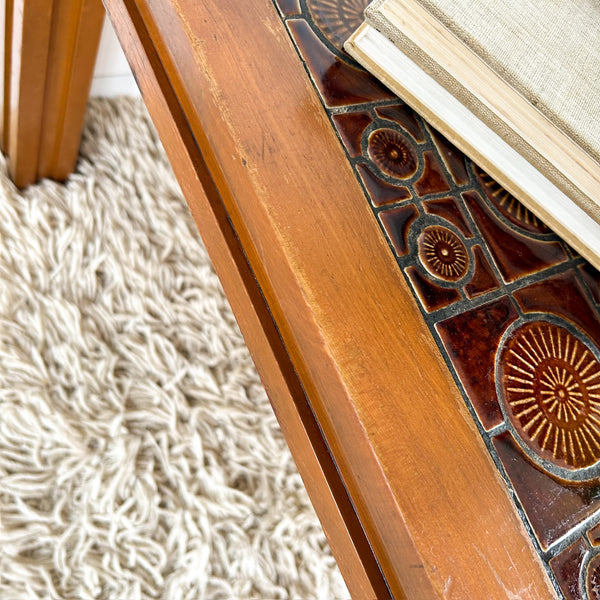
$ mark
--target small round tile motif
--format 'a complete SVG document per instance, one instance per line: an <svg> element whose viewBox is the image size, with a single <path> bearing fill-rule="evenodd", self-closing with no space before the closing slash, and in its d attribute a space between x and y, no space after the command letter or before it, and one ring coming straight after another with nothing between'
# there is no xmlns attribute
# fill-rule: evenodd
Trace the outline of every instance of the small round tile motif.
<svg viewBox="0 0 600 600"><path fill-rule="evenodd" d="M368 152L371 158L377 166L383 173L396 178L405 179L411 177L417 170L418 161L416 153L410 142L403 135L396 131L391 129L377 129L369 136L368 145Z"/></svg>
<svg viewBox="0 0 600 600"><path fill-rule="evenodd" d="M360 26L363 21L363 12L370 0L307 0L307 6L317 26L334 47L341 51L344 43L356 29Z"/></svg>
<svg viewBox="0 0 600 600"><path fill-rule="evenodd" d="M572 471L592 466L600 460L600 364L586 341L580 338L564 327L545 321L529 321L514 329L501 348L498 376L499 391L505 413L522 441L537 455L560 468Z"/></svg>
<svg viewBox="0 0 600 600"><path fill-rule="evenodd" d="M431 275L449 282L455 282L465 276L469 268L469 257L467 249L461 239L449 229L441 226L430 226L423 230L418 239L418 248L419 258L422 264Z"/></svg>

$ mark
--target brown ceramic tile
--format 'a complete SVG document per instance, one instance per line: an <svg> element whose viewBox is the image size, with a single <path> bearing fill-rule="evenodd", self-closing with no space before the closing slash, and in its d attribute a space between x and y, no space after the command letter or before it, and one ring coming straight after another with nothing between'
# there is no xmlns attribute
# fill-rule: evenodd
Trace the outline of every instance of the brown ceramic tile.
<svg viewBox="0 0 600 600"><path fill-rule="evenodd" d="M457 282L467 275L470 265L470 257L469 252L460 237L448 228L437 225L433 225L424 229L418 237L417 244L419 261L430 275L440 280L451 283Z"/></svg>
<svg viewBox="0 0 600 600"><path fill-rule="evenodd" d="M583 596L580 589L579 582L579 576L583 560L586 553L586 546L582 540L578 540L554 558L550 560L550 566L555 575L561 589L564 595L564 600L583 600Z"/></svg>
<svg viewBox="0 0 600 600"><path fill-rule="evenodd" d="M407 187L390 184L375 176L366 164L360 164L356 166L370 196L371 202L377 207L409 199L413 197Z"/></svg>
<svg viewBox="0 0 600 600"><path fill-rule="evenodd" d="M332 119L351 157L355 157L362 154L361 141L364 130L371 124L373 120L369 112L363 111L358 112L344 113L337 115L333 115Z"/></svg>
<svg viewBox="0 0 600 600"><path fill-rule="evenodd" d="M550 322L537 313L532 318L518 323L505 338L497 354L496 383L504 413L522 447L526 449L534 462L566 479L571 479L576 475L585 476L584 470L600 462L600 431L598 427L600 412L597 406L600 386L600 364L593 354L592 344L571 330L567 322Z"/></svg>
<svg viewBox="0 0 600 600"><path fill-rule="evenodd" d="M587 262L579 266L580 273L588 288L595 302L600 304L600 272Z"/></svg>
<svg viewBox="0 0 600 600"><path fill-rule="evenodd" d="M301 8L298 0L274 0L276 5L279 9L284 17L299 15L301 14Z"/></svg>
<svg viewBox="0 0 600 600"><path fill-rule="evenodd" d="M377 107L375 112L381 117L393 121L402 127L406 131L419 143L423 143L426 139L415 113L410 107L404 104L398 104L396 105Z"/></svg>
<svg viewBox="0 0 600 600"><path fill-rule="evenodd" d="M306 21L298 19L286 22L326 105L333 107L358 104L393 98L393 94L373 77L362 69L356 68L343 61L327 48L312 30Z"/></svg>
<svg viewBox="0 0 600 600"><path fill-rule="evenodd" d="M330 43L338 50L342 50L344 43L350 36L362 23L364 19L363 12L370 0L306 0L306 4L315 24Z"/></svg>
<svg viewBox="0 0 600 600"><path fill-rule="evenodd" d="M496 350L504 330L519 316L507 296L441 322L436 326L451 361L483 426L488 430L504 421L496 398L494 372Z"/></svg>
<svg viewBox="0 0 600 600"><path fill-rule="evenodd" d="M431 200L423 202L424 209L427 213L443 217L454 225L462 232L465 237L469 238L473 237L471 230L456 199L451 197L435 200Z"/></svg>
<svg viewBox="0 0 600 600"><path fill-rule="evenodd" d="M475 263L474 273L470 283L465 286L465 292L468 298L472 299L483 294L499 288L499 284L488 261L479 245L475 245L472 249Z"/></svg>
<svg viewBox="0 0 600 600"><path fill-rule="evenodd" d="M408 251L408 232L411 224L417 218L418 214L417 208L412 204L409 205L381 212L378 215L391 242L398 256L405 256Z"/></svg>
<svg viewBox="0 0 600 600"><path fill-rule="evenodd" d="M427 312L432 312L456 302L461 298L460 294L456 289L450 288L443 288L436 285L427 280L415 267L408 267L406 272L414 288L424 307Z"/></svg>
<svg viewBox="0 0 600 600"><path fill-rule="evenodd" d="M530 523L541 546L545 549L594 512L600 508L600 481L568 483L557 479L532 463L524 454L510 433L506 432L492 439L494 446Z"/></svg>
<svg viewBox="0 0 600 600"><path fill-rule="evenodd" d="M374 130L369 136L368 143L368 155L383 174L398 179L407 179L414 175L417 170L419 163L417 152L411 140L406 136L394 129L382 128Z"/></svg>
<svg viewBox="0 0 600 600"><path fill-rule="evenodd" d="M569 270L546 280L515 291L514 296L521 306L525 313L550 313L571 321L593 341L600 346L600 321L597 313L591 306L584 294L581 286L573 270Z"/></svg>
<svg viewBox="0 0 600 600"><path fill-rule="evenodd" d="M591 544L596 547L600 545L600 524L597 524L597 525L593 527L588 531L587 536Z"/></svg>
<svg viewBox="0 0 600 600"><path fill-rule="evenodd" d="M475 172L489 202L505 217L511 222L524 230L532 233L543 234L551 233L551 231L544 223L522 204L511 194L502 188L499 184L480 168L474 165Z"/></svg>
<svg viewBox="0 0 600 600"><path fill-rule="evenodd" d="M466 192L462 195L476 223L483 235L501 273L505 281L512 282L526 275L532 274L554 265L564 262L568 259L559 242L534 240L509 229L496 218L484 204L480 196L475 192Z"/></svg>
<svg viewBox="0 0 600 600"><path fill-rule="evenodd" d="M431 135L449 172L457 185L461 186L468 184L470 179L466 168L466 160L464 155L457 149L444 137L431 127L429 127Z"/></svg>
<svg viewBox="0 0 600 600"><path fill-rule="evenodd" d="M450 191L450 187L442 168L439 164L437 159L431 151L425 151L423 154L425 164L423 174L419 180L414 185L414 189L420 196L424 196L430 194L446 192Z"/></svg>

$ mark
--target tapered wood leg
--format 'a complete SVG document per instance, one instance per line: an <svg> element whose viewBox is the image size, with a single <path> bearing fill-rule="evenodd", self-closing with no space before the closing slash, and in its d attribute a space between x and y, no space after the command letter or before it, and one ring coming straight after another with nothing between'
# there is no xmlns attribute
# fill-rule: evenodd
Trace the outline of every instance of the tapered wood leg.
<svg viewBox="0 0 600 600"><path fill-rule="evenodd" d="M6 150L9 157L9 167L12 178L19 187L27 185L37 180L37 168L44 101L44 89L47 64L53 5L52 0L15 0L13 4L13 16L10 31L12 35L8 95L8 122L4 125L8 130L8 142Z"/></svg>
<svg viewBox="0 0 600 600"><path fill-rule="evenodd" d="M0 147L5 153L8 146L8 125L10 82L10 72L12 40L13 0L6 0L0 11L0 45L0 65L5 65L4 71L0 77Z"/></svg>
<svg viewBox="0 0 600 600"><path fill-rule="evenodd" d="M100 0L55 0L55 8L53 16L53 30L50 44L48 68L45 94L46 98L44 112L38 171L38 176L63 180L72 172L77 158L86 106L93 74L104 14L104 9Z"/></svg>
<svg viewBox="0 0 600 600"><path fill-rule="evenodd" d="M3 149L8 156L10 173L17 186L24 187L45 176L63 181L70 174L76 163L84 116L102 26L104 11L100 0L5 0L4 13L4 72L2 141Z"/></svg>

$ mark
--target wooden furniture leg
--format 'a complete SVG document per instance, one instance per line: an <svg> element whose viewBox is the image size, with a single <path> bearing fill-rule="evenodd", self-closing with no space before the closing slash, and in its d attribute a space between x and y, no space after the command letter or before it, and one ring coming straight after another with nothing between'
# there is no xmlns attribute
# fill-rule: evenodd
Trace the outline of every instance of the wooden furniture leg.
<svg viewBox="0 0 600 600"><path fill-rule="evenodd" d="M8 130L9 100L8 95L10 88L10 68L7 67L11 64L12 41L13 0L4 0L4 4L0 12L0 35L2 36L0 42L0 65L6 65L0 79L0 148L5 152L8 146Z"/></svg>
<svg viewBox="0 0 600 600"><path fill-rule="evenodd" d="M43 177L64 180L73 170L77 158L86 105L103 21L104 11L100 0L4 0L4 60L2 128L2 147L9 159L9 169L16 186L24 187Z"/></svg>

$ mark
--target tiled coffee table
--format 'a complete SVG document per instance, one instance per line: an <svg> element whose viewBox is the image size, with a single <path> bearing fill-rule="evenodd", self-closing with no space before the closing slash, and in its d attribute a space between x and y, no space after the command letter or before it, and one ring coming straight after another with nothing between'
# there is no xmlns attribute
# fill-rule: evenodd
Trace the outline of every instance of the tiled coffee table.
<svg viewBox="0 0 600 600"><path fill-rule="evenodd" d="M364 0L205 0L105 0L107 8L233 308L353 598L593 600L600 597L600 361L600 275L409 108L358 67L339 48L359 20ZM72 85L65 96L83 94Z"/></svg>

